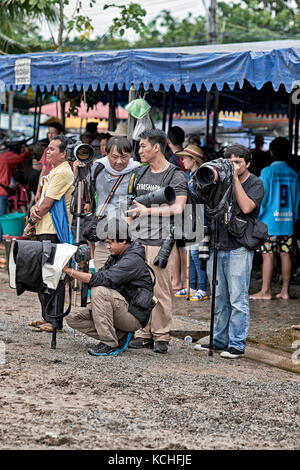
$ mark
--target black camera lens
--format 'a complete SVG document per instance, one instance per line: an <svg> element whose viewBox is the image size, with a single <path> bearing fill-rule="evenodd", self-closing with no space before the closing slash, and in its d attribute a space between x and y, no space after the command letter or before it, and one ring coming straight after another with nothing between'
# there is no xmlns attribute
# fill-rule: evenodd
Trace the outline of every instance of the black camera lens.
<svg viewBox="0 0 300 470"><path fill-rule="evenodd" d="M174 227L171 227L170 233L168 237L164 240L158 253L153 262L154 265L163 269L167 266L168 260L172 250L175 243L174 232Z"/></svg>
<svg viewBox="0 0 300 470"><path fill-rule="evenodd" d="M147 207L149 207L153 204L169 204L169 205L174 203L176 199L176 194L174 188L170 186L166 186L158 190L149 192L144 195L139 196L135 198L136 201L146 206Z"/></svg>
<svg viewBox="0 0 300 470"><path fill-rule="evenodd" d="M200 186L205 186L209 185L218 181L219 177L216 169L212 166L207 165L207 167L204 163L196 172L196 177L197 181Z"/></svg>

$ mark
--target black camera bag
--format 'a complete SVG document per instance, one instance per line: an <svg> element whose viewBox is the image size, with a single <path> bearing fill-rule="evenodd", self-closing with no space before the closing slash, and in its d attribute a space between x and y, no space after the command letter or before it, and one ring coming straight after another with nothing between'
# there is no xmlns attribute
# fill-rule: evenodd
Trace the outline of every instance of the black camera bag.
<svg viewBox="0 0 300 470"><path fill-rule="evenodd" d="M258 248L266 241L268 234L268 229L267 225L251 216L245 217L233 213L227 226L227 229L230 234L237 239L240 244L250 250L254 250Z"/></svg>

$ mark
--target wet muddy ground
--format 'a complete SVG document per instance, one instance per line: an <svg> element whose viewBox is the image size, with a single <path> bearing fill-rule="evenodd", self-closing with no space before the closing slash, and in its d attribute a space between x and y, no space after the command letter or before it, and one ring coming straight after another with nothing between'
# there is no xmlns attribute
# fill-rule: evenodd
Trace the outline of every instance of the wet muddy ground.
<svg viewBox="0 0 300 470"><path fill-rule="evenodd" d="M90 449L129 450L146 449L150 450L211 449L300 449L299 408L300 375L245 358L233 361L220 358L218 354L208 357L207 353L197 352L180 338L173 336L168 355L160 355L148 350L129 350L117 357L92 357L87 354L87 348L96 342L81 334L76 334L66 325L63 333L58 334L56 351L50 348L51 334L33 332L28 323L39 318L40 309L36 294L26 293L19 297L8 286L7 272L0 269L0 407L1 411L0 430L0 449ZM250 338L252 346L258 340L280 348L291 348L291 342L294 338L290 328L292 323L300 323L299 285L295 282L290 292L299 299L251 302L251 320ZM192 304L182 299L174 299L174 332L204 332L208 330L210 313L210 301ZM254 279L251 285L251 292L255 291L258 284Z"/></svg>

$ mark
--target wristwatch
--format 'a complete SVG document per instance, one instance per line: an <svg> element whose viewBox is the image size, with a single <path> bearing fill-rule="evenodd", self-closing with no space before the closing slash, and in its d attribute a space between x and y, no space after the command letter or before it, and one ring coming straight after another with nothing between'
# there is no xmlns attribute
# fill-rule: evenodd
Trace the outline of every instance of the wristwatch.
<svg viewBox="0 0 300 470"><path fill-rule="evenodd" d="M30 217L28 220L28 224L32 225L32 226L36 224L36 222L34 222Z"/></svg>

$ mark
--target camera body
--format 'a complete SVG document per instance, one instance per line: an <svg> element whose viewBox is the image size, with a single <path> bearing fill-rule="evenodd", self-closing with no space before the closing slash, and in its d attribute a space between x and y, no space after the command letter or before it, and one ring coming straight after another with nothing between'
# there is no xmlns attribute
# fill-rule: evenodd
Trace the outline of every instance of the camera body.
<svg viewBox="0 0 300 470"><path fill-rule="evenodd" d="M73 162L77 160L81 162L86 164L90 163L93 159L95 153L93 147L88 144L85 144L80 141L75 141L75 143L72 139L72 143L69 144L67 148L67 160Z"/></svg>
<svg viewBox="0 0 300 470"><path fill-rule="evenodd" d="M224 158L221 158L209 161L201 166L196 172L194 176L194 186L198 194L200 202L204 204L207 215L211 219L223 217L226 212L227 214L232 203L233 193L233 185L234 166L230 159Z"/></svg>
<svg viewBox="0 0 300 470"><path fill-rule="evenodd" d="M90 249L88 245L86 244L80 244L78 248L74 255L74 256L76 263L84 262L88 262L90 257Z"/></svg>

